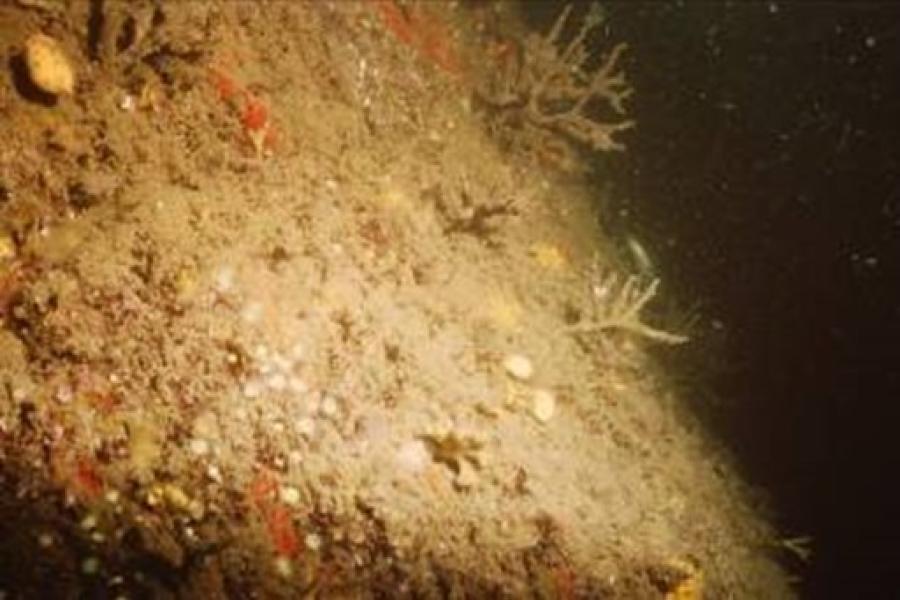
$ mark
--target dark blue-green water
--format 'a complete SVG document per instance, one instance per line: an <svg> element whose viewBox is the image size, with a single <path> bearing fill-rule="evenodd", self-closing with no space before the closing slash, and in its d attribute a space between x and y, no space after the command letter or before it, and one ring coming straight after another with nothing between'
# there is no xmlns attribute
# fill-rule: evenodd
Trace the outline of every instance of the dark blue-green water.
<svg viewBox="0 0 900 600"><path fill-rule="evenodd" d="M706 383L724 404L710 419L738 456L746 479L770 492L777 525L784 535L812 535L815 557L808 567L786 561L803 579L800 591L809 598L886 598L895 595L900 568L896 481L900 468L900 410L900 233L900 3L824 2L633 3L605 3L611 40L629 42L631 49L627 70L636 91L632 108L639 127L627 135L627 153L602 159L602 174L612 179L617 209L607 216L615 230L633 232L657 255L667 287L682 299L700 303L703 314L695 352L724 350L725 359L706 357L713 368ZM549 29L559 4L527 3L534 27Z"/></svg>

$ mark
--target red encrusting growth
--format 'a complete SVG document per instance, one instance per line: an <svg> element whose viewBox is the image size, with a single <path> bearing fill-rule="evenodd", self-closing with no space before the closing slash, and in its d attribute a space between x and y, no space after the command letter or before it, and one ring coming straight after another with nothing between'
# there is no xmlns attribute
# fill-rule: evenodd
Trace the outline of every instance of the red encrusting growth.
<svg viewBox="0 0 900 600"><path fill-rule="evenodd" d="M85 500L95 500L102 494L104 487L103 481L93 461L88 458L82 456L75 460L73 479L73 493Z"/></svg>
<svg viewBox="0 0 900 600"><path fill-rule="evenodd" d="M276 551L279 555L290 557L295 557L299 550L299 541L295 530L290 512L286 507L276 504L269 508L264 514L269 534Z"/></svg>
<svg viewBox="0 0 900 600"><path fill-rule="evenodd" d="M268 127L268 108L263 102L247 93L245 103L241 118L242 124L245 130L249 132L260 131Z"/></svg>
<svg viewBox="0 0 900 600"><path fill-rule="evenodd" d="M91 406L104 415L109 415L114 412L120 403L119 398L114 392L106 390L92 390L85 393L85 397Z"/></svg>
<svg viewBox="0 0 900 600"><path fill-rule="evenodd" d="M278 137L276 128L272 122L268 105L261 99L244 87L238 84L236 80L218 68L211 68L209 72L211 83L219 100L227 104L233 113L237 113L237 117L241 125L242 133L240 141L243 146L248 143L259 153L266 149L272 151L276 149Z"/></svg>
<svg viewBox="0 0 900 600"><path fill-rule="evenodd" d="M250 504L260 510L267 506L272 502L277 489L277 482L273 474L267 470L263 470L253 479L248 487L247 494L247 498Z"/></svg>
<svg viewBox="0 0 900 600"><path fill-rule="evenodd" d="M392 0L376 0L374 4L383 24L400 42L413 48L431 62L446 72L457 76L462 71L461 64L450 33L444 23L420 6L413 7L407 14Z"/></svg>
<svg viewBox="0 0 900 600"><path fill-rule="evenodd" d="M294 526L291 511L277 500L278 482L274 474L264 469L253 479L248 487L247 496L248 503L258 511L265 524L267 533L277 554L291 558L296 556L300 549L300 542Z"/></svg>
<svg viewBox="0 0 900 600"><path fill-rule="evenodd" d="M575 598L576 586L575 575L572 569L564 565L556 567L552 572L555 585L556 597L561 600L570 600Z"/></svg>
<svg viewBox="0 0 900 600"><path fill-rule="evenodd" d="M231 100L235 96L242 92L242 91L232 77L216 69L211 69L210 74L213 84L217 92L219 99L225 101Z"/></svg>
<svg viewBox="0 0 900 600"><path fill-rule="evenodd" d="M376 0L375 6L379 13L383 23L397 38L400 42L413 46L416 42L416 38L412 23L397 4L392 0Z"/></svg>

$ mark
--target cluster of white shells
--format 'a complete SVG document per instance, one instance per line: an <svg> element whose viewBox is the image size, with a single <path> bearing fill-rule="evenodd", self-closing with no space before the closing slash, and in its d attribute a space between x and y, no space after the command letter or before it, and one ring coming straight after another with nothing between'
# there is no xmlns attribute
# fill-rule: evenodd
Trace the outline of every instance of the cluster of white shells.
<svg viewBox="0 0 900 600"><path fill-rule="evenodd" d="M556 411L556 397L551 391L541 388L532 390L532 401L531 412L535 419L542 423L546 423L552 419ZM510 354L503 359L503 366L509 376L516 380L524 382L530 381L534 374L534 366L529 358L520 354Z"/></svg>

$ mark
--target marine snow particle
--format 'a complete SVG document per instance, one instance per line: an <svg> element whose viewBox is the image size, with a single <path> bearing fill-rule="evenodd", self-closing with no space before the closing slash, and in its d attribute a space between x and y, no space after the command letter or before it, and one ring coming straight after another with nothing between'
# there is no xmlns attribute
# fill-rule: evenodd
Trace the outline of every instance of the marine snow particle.
<svg viewBox="0 0 900 600"><path fill-rule="evenodd" d="M533 374L533 366L531 360L524 356L519 354L510 354L503 360L503 365L506 370L513 378L524 381L530 379Z"/></svg>
<svg viewBox="0 0 900 600"><path fill-rule="evenodd" d="M532 408L532 414L540 422L545 423L549 421L555 414L556 403L555 396L548 390L539 389L534 392Z"/></svg>
<svg viewBox="0 0 900 600"><path fill-rule="evenodd" d="M25 61L29 76L34 84L44 91L54 95L74 93L75 77L73 69L68 59L56 40L49 36L39 33L34 33L25 41Z"/></svg>

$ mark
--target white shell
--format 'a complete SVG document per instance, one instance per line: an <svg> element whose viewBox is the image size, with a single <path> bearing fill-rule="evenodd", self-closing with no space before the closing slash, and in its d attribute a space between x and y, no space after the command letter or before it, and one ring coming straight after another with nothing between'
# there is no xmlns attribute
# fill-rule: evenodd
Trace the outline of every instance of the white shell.
<svg viewBox="0 0 900 600"><path fill-rule="evenodd" d="M73 93L75 84L75 75L69 60L55 39L40 33L34 33L25 41L25 60L29 75L34 84L46 92L56 95Z"/></svg>
<svg viewBox="0 0 900 600"><path fill-rule="evenodd" d="M533 415L539 422L546 423L554 416L556 407L556 402L554 394L547 390L539 389L534 392L532 408Z"/></svg>
<svg viewBox="0 0 900 600"><path fill-rule="evenodd" d="M512 377L524 381L530 379L533 374L533 366L530 360L523 355L517 354L511 354L506 357L503 362L503 366Z"/></svg>

